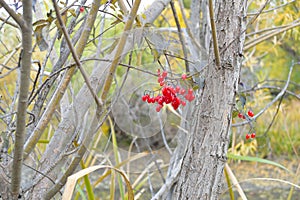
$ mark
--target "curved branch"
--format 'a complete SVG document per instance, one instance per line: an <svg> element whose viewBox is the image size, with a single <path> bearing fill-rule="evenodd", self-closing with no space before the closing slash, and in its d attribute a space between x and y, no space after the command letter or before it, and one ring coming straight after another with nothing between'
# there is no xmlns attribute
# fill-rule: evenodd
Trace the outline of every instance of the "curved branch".
<svg viewBox="0 0 300 200"><path fill-rule="evenodd" d="M288 77L286 83L284 87L278 95L270 102L258 113L254 116L253 116L251 120L249 122L248 120L240 123L234 124L232 124L232 127L242 126L246 124L250 123L255 120L261 115L272 105L277 101L285 94L289 84L291 76L294 66L295 65L297 64L298 66L300 63L300 62L298 63L292 64L289 71Z"/></svg>

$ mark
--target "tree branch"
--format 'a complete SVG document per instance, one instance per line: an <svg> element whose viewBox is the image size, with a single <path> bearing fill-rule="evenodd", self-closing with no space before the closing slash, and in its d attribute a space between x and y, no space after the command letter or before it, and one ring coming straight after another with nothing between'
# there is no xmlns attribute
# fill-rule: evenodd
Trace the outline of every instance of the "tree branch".
<svg viewBox="0 0 300 200"><path fill-rule="evenodd" d="M213 44L215 57L217 69L220 69L221 64L220 59L219 46L218 48L217 32L216 27L214 19L214 15L213 4L212 0L209 0L209 7L210 21L211 25L212 33Z"/></svg>
<svg viewBox="0 0 300 200"><path fill-rule="evenodd" d="M173 0L171 0L170 3L172 11L175 21L178 32L179 37L181 44L185 60L185 64L186 68L186 72L190 72L189 65L189 64L186 60L187 59L188 59L187 55L187 51L184 38L182 35L182 33L180 25L178 18L178 17L174 4Z"/></svg>
<svg viewBox="0 0 300 200"><path fill-rule="evenodd" d="M125 25L123 34L122 35L118 44L118 46L113 60L112 61L111 66L108 73L103 89L101 97L102 102L106 101L107 96L112 83L115 72L120 59L123 52L124 46L125 46L127 37L128 37L128 33L132 26L133 22L135 19L141 0L136 0L130 13L129 18Z"/></svg>
<svg viewBox="0 0 300 200"><path fill-rule="evenodd" d="M22 29L24 29L27 24L28 23L23 20L25 19L21 19L23 18L17 14L14 10L9 7L7 3L6 4L4 0L0 0L0 4L16 22L21 28ZM23 8L24 6L25 2L24 4L23 2ZM30 9L32 9L31 7ZM23 9L24 11L24 8ZM25 13L24 14L25 16Z"/></svg>
<svg viewBox="0 0 300 200"><path fill-rule="evenodd" d="M284 32L294 28L300 26L300 22L293 24L289 26L283 28L277 31L273 31L269 33L265 34L246 43L245 44L244 51L245 51L255 46L264 41L265 41L270 38Z"/></svg>
<svg viewBox="0 0 300 200"><path fill-rule="evenodd" d="M251 121L247 121L249 120L240 123L234 124L232 124L232 127L242 126L246 124L251 123L253 121L254 121L261 115L272 105L278 100L285 94L289 84L291 76L295 64L299 65L300 63L293 63L290 68L286 83L285 85L279 94L270 102L264 107L261 111L251 118Z"/></svg>
<svg viewBox="0 0 300 200"><path fill-rule="evenodd" d="M17 22L18 22L20 26L22 30L22 48L23 46L21 65L20 74L20 88L18 105L17 120L17 124L15 136L15 142L13 160L12 171L11 190L13 199L18 199L19 191L20 191L21 175L23 156L23 148L25 139L26 119L26 112L28 101L28 94L30 83L31 60L32 52L32 0L28 0L23 2L23 19L21 25L20 25L20 21L19 17Z"/></svg>
<svg viewBox="0 0 300 200"><path fill-rule="evenodd" d="M28 140L26 141L24 155L26 157L31 153L42 134L50 120L53 114L55 109L63 95L72 77L75 74L76 70L73 66L73 68L68 69L61 83L53 95L48 106L47 107L42 117L35 128L33 132L30 136ZM80 58L82 54L85 47L93 26L100 6L100 0L94 0L94 1L87 17L86 25L84 27L83 33L82 33L77 45L76 46L76 53Z"/></svg>
<svg viewBox="0 0 300 200"><path fill-rule="evenodd" d="M61 16L59 9L55 0L52 0L55 10L57 18L60 24L61 28L66 40L69 47L74 60L82 75L87 86L95 100L96 103L98 107L100 107L102 106L102 102L101 101L97 96L97 95L93 89L89 80L88 76L82 66L78 56L70 38L70 37L67 31Z"/></svg>
<svg viewBox="0 0 300 200"><path fill-rule="evenodd" d="M17 24L13 23L8 20L10 17L6 18L6 19L0 16L0 21L2 21L7 24L15 28L19 28L19 26Z"/></svg>

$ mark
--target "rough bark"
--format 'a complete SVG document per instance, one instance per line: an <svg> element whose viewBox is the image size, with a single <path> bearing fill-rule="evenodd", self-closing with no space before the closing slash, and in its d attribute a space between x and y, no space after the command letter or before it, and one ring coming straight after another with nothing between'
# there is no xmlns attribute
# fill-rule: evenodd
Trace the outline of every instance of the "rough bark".
<svg viewBox="0 0 300 200"><path fill-rule="evenodd" d="M235 92L237 89L241 64L241 58L242 46L244 39L243 23L245 18L246 0L235 0L229 1L223 0L219 0L215 2L215 16L217 29L218 41L221 54L221 68L218 70L214 62L214 55L212 45L210 42L209 61L211 64L204 70L205 84L203 89L199 91L196 104L193 109L190 134L186 150L183 156L177 181L166 199L217 199L222 189L223 172L229 141L229 131L231 124L231 113L235 98Z"/></svg>

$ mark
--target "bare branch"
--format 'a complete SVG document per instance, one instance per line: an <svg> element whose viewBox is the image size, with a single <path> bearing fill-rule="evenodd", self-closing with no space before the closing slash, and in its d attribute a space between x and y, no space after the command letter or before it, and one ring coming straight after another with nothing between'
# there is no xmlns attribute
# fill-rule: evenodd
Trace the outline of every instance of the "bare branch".
<svg viewBox="0 0 300 200"><path fill-rule="evenodd" d="M179 37L181 44L184 56L185 59L188 59L187 54L186 44L183 35L182 37L182 32L178 18L178 17L174 4L173 0L171 0L170 3L172 11L176 24L178 32ZM185 62L186 72L190 72L189 63L185 60Z"/></svg>
<svg viewBox="0 0 300 200"><path fill-rule="evenodd" d="M213 4L212 0L209 0L209 10L211 26L212 31L212 35L214 51L215 56L216 64L217 69L220 69L221 63L220 59L219 46L218 48L217 32L216 27L214 19L214 13Z"/></svg>
<svg viewBox="0 0 300 200"><path fill-rule="evenodd" d="M264 107L261 111L251 118L251 121L247 121L249 120L240 123L234 124L232 124L232 127L242 126L246 124L250 123L255 120L261 115L271 106L277 101L285 94L289 84L291 76L293 69L296 64L299 65L300 63L293 63L290 68L286 83L285 85L279 94L270 102Z"/></svg>
<svg viewBox="0 0 300 200"><path fill-rule="evenodd" d="M30 83L31 60L32 52L32 0L28 0L23 2L23 16L22 25L20 24L22 31L22 48L23 46L21 65L20 90L18 103L17 124L15 136L15 141L13 161L12 170L12 178L11 189L12 195L14 199L18 199L19 191L20 191L21 175L23 156L23 149L25 138L26 116L26 112L28 101L28 94ZM18 18L18 24L21 20Z"/></svg>
<svg viewBox="0 0 300 200"><path fill-rule="evenodd" d="M6 19L0 16L0 21L2 21L7 24L10 25L15 28L19 28L20 27L16 24L9 21L8 20L9 18Z"/></svg>
<svg viewBox="0 0 300 200"><path fill-rule="evenodd" d="M90 82L88 76L82 66L78 56L67 31L63 21L57 5L55 0L52 0L55 10L57 17L68 45L72 54L73 58L83 77L86 84L95 100L96 103L98 107L102 106L102 102L101 101L97 96L97 95L92 87Z"/></svg>
<svg viewBox="0 0 300 200"><path fill-rule="evenodd" d="M0 0L0 6L1 4L8 13L16 22L22 29L25 28L25 26L24 28L26 21L25 23L21 16L18 15L14 10L10 8L8 4L3 0ZM23 4L25 4L24 2Z"/></svg>
<svg viewBox="0 0 300 200"><path fill-rule="evenodd" d="M62 97L72 77L75 73L76 71L74 67L69 69L68 70L65 75L62 82L55 92L41 119L38 123L33 132L29 138L26 142L25 147L24 157L27 157L31 152L34 148L51 118L57 105ZM97 2L93 2L92 6L88 15L84 30L82 33L80 38L76 47L76 53L80 58L82 54L85 47L95 21L100 5L100 1L95 1Z"/></svg>
<svg viewBox="0 0 300 200"><path fill-rule="evenodd" d="M115 74L116 68L118 64L125 45L126 44L126 40L128 36L128 32L131 28L134 20L136 16L141 0L136 0L134 3L133 7L129 16L129 18L125 25L123 34L122 35L118 44L118 45L113 61L112 61L110 69L104 85L101 97L102 101L106 101L107 96L112 83L114 74Z"/></svg>
<svg viewBox="0 0 300 200"><path fill-rule="evenodd" d="M255 46L264 41L265 41L270 38L286 31L290 30L299 26L300 26L300 22L294 24L292 24L288 26L276 31L276 30L263 35L250 41L246 43L245 44L244 51L245 51Z"/></svg>

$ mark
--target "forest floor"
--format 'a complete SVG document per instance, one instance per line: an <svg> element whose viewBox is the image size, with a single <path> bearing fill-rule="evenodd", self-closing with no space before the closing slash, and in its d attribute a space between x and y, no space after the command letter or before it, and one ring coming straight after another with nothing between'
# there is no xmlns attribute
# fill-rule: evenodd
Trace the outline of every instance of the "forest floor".
<svg viewBox="0 0 300 200"><path fill-rule="evenodd" d="M287 171L281 168L268 164L248 162L239 162L235 161L228 164L232 170L249 200L255 199L256 200L266 200L270 199L279 200L287 199L291 188L291 183L295 184L299 187L300 183L300 175L298 171L298 176L295 175L300 164L298 159L291 159L279 158L275 161L285 167L290 171ZM292 200L300 200L300 189L298 188L294 188ZM230 200L228 191L225 191L221 199ZM235 199L241 199L237 192L234 187Z"/></svg>

